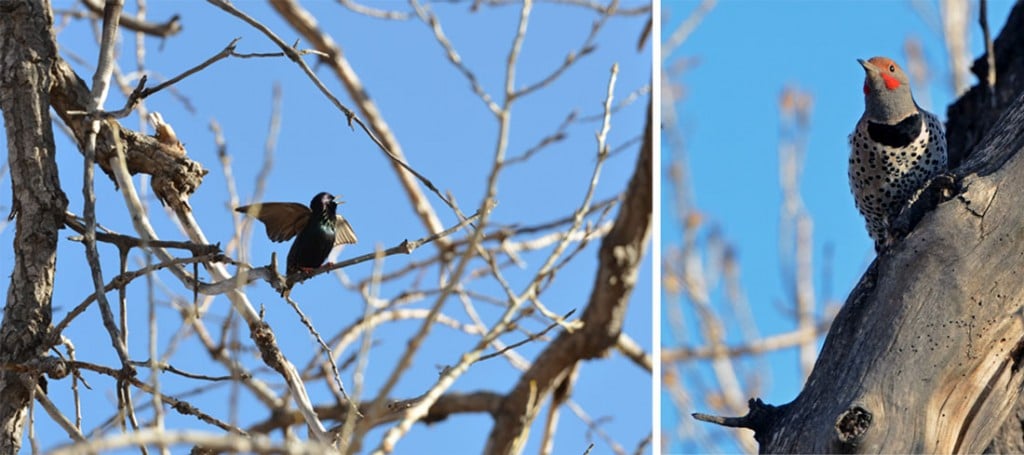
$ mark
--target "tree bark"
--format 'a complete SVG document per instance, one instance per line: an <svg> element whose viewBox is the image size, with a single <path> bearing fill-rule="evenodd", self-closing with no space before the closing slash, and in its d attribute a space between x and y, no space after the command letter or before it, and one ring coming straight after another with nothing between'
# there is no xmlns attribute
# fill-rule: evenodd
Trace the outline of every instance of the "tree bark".
<svg viewBox="0 0 1024 455"><path fill-rule="evenodd" d="M117 146L122 146L127 167L132 174L143 173L151 176L151 185L155 194L162 203L168 205L177 212L187 212L191 210L188 201L189 196L197 190L208 172L200 163L183 156L180 151L159 141L156 137L142 134L124 127L113 119L107 119L96 139L96 163L116 185L110 160L116 155ZM56 113L70 129L80 146L78 151L83 151L85 141L92 128L88 117L70 113L88 111L91 97L89 87L73 70L67 62L58 56L52 66L52 83L50 93L50 101Z"/></svg>
<svg viewBox="0 0 1024 455"><path fill-rule="evenodd" d="M57 55L50 5L47 0L0 0L0 107L4 114L13 198L12 215L16 215L14 246L14 265L0 329L0 364L21 364L42 357L46 349L47 331L51 321L51 300L54 281L58 230L62 227L67 201L59 183L49 109L50 105L49 89L52 82L51 71ZM0 453L17 453L20 448L26 413L39 376L18 373L0 369Z"/></svg>
<svg viewBox="0 0 1024 455"><path fill-rule="evenodd" d="M995 46L998 85L992 90L985 86L975 87L949 108L948 138L953 161L960 164L951 174L958 194L928 212L906 238L877 258L856 286L833 323L814 368L803 389L794 401L776 408L751 399L751 414L737 419L719 419L717 423L754 429L762 453L964 453L1020 451L1023 406L1020 402L1024 373L1024 214L1024 112L1024 5L1017 3ZM981 80L987 68L982 57L973 67Z"/></svg>

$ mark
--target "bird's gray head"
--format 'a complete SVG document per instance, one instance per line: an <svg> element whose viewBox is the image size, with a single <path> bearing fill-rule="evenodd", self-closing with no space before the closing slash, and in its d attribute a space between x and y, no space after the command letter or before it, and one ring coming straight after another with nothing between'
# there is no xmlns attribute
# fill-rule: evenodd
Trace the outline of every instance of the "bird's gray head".
<svg viewBox="0 0 1024 455"><path fill-rule="evenodd" d="M919 112L912 96L908 78L900 66L887 57L874 57L866 61L858 58L865 71L864 91L865 95L865 114L867 119L878 123L895 124L913 114Z"/></svg>
<svg viewBox="0 0 1024 455"><path fill-rule="evenodd" d="M326 192L319 192L311 201L309 207L314 214L323 213L333 217L335 213L337 205L334 196Z"/></svg>

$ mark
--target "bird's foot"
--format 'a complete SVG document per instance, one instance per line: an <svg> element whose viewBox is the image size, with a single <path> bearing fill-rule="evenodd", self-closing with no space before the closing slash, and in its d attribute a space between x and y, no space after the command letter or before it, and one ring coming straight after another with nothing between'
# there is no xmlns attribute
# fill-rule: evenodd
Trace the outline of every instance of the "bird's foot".
<svg viewBox="0 0 1024 455"><path fill-rule="evenodd" d="M321 265L316 267L310 267L298 266L296 270L302 274L303 278L308 278L316 274L316 272L323 270L330 267L335 264L332 262L326 262Z"/></svg>
<svg viewBox="0 0 1024 455"><path fill-rule="evenodd" d="M304 281L312 277L313 273L317 268L297 266L296 267L287 269L284 279L284 284L282 287L282 295L284 295L284 290L290 291L291 288L296 284Z"/></svg>

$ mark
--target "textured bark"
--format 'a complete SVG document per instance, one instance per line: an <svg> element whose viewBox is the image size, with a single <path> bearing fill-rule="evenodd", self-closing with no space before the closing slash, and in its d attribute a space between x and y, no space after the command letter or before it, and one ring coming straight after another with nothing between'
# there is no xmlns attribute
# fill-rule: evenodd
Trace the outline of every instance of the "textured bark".
<svg viewBox="0 0 1024 455"><path fill-rule="evenodd" d="M55 265L58 231L62 226L67 200L59 184L49 108L50 71L56 59L56 48L49 2L45 0L0 0L0 107L3 111L13 197L13 209L17 216L14 241L14 264L0 331L0 364L18 364L42 357L46 349L47 331L51 321L51 299L55 276ZM33 376L0 370L0 453L17 453L20 447L26 414L37 379Z"/></svg>
<svg viewBox="0 0 1024 455"><path fill-rule="evenodd" d="M123 127L115 120L107 120L97 138L96 153L96 162L114 183L110 161L116 154L116 146L124 147L126 165L132 174L142 173L150 175L154 192L162 203L169 205L177 211L189 211L188 198L201 184L208 171L198 163L182 155L182 149L160 142L156 137L141 134ZM53 82L50 97L54 110L71 129L80 146L78 150L84 150L83 144L90 131L90 124L85 116L70 113L87 111L91 95L88 86L59 55L52 69Z"/></svg>
<svg viewBox="0 0 1024 455"><path fill-rule="evenodd" d="M624 317L649 235L652 209L652 178L651 105L649 105L644 138L634 171L617 217L609 234L603 239L599 253L599 267L587 306L581 318L585 327L571 333L563 331L541 354L506 396L495 414L495 422L484 453L493 454L518 453L540 408L552 393L556 398L572 388L573 374L579 362L604 355L615 343L621 332Z"/></svg>
<svg viewBox="0 0 1024 455"><path fill-rule="evenodd" d="M726 421L727 425L753 428L762 453L946 453L1017 452L1021 447L1021 395L1024 373L1021 369L1024 352L1024 209L1024 90L1021 33L1024 28L1024 6L1018 2L996 45L997 88L975 87L949 109L949 144L960 166L951 173L959 194L928 212L906 238L875 260L849 297L834 322L810 377L796 400L776 408L752 399L750 416ZM986 65L975 63L975 71L985 71Z"/></svg>
<svg viewBox="0 0 1024 455"><path fill-rule="evenodd" d="M776 418L758 433L762 452L978 453L987 447L1019 396L1023 379L1019 364L1024 352L1024 320L1016 315L1024 302L1024 210L1024 154L1017 152L1024 148L1024 97L1019 97L972 158L987 162L1004 149L1014 152L1004 166L987 175L970 174L963 179L964 192L926 216L916 230L891 251L879 257L858 284L835 321L807 384L795 401L779 409Z"/></svg>
<svg viewBox="0 0 1024 455"><path fill-rule="evenodd" d="M968 143L971 138L983 137L990 129L993 115L1001 114L1010 100L1017 94L1024 91L1024 47L1024 6L1018 2L994 46L997 80L994 104L985 87L977 86L949 108L950 131L956 133L955 139ZM986 451L988 453L1024 453L1024 396L1019 396L1013 409L1002 425ZM976 61L972 70L982 81L988 68L986 60L982 58Z"/></svg>
<svg viewBox="0 0 1024 455"><path fill-rule="evenodd" d="M968 152L977 146L1009 105L1024 88L1024 37L1024 10L1019 2L1012 11L1001 33L994 41L994 50L997 82L994 90L990 90L985 84L979 83L973 87L948 108L947 138L951 169L957 167ZM972 71L980 81L985 81L988 68L987 59L983 56L975 61Z"/></svg>

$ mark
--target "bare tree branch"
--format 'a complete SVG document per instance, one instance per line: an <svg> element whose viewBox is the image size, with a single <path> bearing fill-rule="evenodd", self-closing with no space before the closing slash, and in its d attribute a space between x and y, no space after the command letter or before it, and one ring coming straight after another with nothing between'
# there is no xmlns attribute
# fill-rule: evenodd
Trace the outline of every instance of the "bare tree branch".
<svg viewBox="0 0 1024 455"><path fill-rule="evenodd" d="M590 299L581 319L584 323L584 328L573 333L563 332L546 348L505 399L498 414L485 451L489 453L508 453L521 444L532 420L543 399L552 391L551 387L580 361L597 357L614 344L621 329L622 320L633 287L637 268L642 257L650 227L652 196L650 111L648 114L648 128L626 195L611 232L602 242L599 255L600 265Z"/></svg>
<svg viewBox="0 0 1024 455"><path fill-rule="evenodd" d="M167 38L178 34L182 29L180 18L178 15L174 15L164 23L152 23L140 20L126 14L122 14L118 21L119 25L129 30L140 32L144 34L158 37ZM86 6L92 13L103 16L104 4L96 0L82 0L82 4Z"/></svg>

